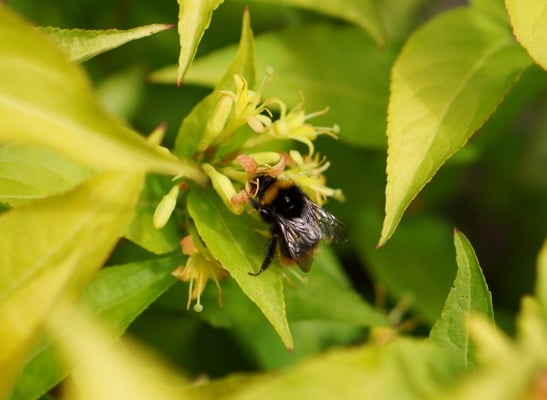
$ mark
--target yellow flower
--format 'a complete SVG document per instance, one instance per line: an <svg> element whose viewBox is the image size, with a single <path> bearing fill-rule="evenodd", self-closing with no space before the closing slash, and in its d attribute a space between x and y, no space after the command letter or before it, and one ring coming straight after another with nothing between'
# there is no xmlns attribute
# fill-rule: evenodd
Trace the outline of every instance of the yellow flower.
<svg viewBox="0 0 547 400"><path fill-rule="evenodd" d="M314 153L313 141L318 135L325 134L329 135L335 138L339 128L335 125L331 127L321 127L315 126L307 122L311 118L321 115L327 112L328 108L309 114L304 114L304 104L303 100L288 112L285 103L278 99L271 99L266 103L270 104L277 103L280 109L280 115L278 119L265 126L265 128L262 132L256 131L261 134L250 139L245 144L245 148L252 148L265 142L277 139L282 140L294 140L306 144L309 150L309 156Z"/></svg>
<svg viewBox="0 0 547 400"><path fill-rule="evenodd" d="M309 155L302 156L299 152L293 150L289 152L288 168L284 171L283 175L297 183L308 196L319 205L323 205L327 200L328 197L333 197L340 201L344 201L344 195L340 189L334 189L326 186L326 181L323 172L329 168L330 164L325 157L320 158L317 153L313 156Z"/></svg>
<svg viewBox="0 0 547 400"><path fill-rule="evenodd" d="M217 142L221 142L231 136L236 129L246 124L256 132L263 132L271 123L271 113L267 107L270 101L262 102L262 98L260 90L256 91L249 89L247 82L243 76L236 74L232 77L236 88L236 92L226 91L222 91L223 95L231 98L233 103L232 108L232 114L224 130L223 134L219 137Z"/></svg>
<svg viewBox="0 0 547 400"><path fill-rule="evenodd" d="M200 299L208 280L211 279L215 282L218 290L218 297L220 306L222 306L222 295L219 280L228 276L228 272L221 268L220 264L215 260L207 249L200 244L198 248L194 243L193 235L187 235L182 239L181 244L183 253L189 256L185 266L179 266L171 273L179 280L190 283L189 288L187 306L188 310L192 300L197 300L193 308L197 312L201 312L203 309Z"/></svg>

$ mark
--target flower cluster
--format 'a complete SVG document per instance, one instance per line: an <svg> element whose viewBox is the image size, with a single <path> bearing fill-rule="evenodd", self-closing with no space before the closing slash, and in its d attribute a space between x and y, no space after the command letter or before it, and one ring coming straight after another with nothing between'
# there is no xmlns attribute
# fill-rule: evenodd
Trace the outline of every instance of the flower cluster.
<svg viewBox="0 0 547 400"><path fill-rule="evenodd" d="M249 89L247 82L241 75L233 75L235 91L219 91L216 105L206 124L205 129L196 149L203 173L210 179L212 186L229 210L235 214L240 214L244 211L248 195L244 187L251 177L259 173L264 173L293 180L312 200L322 206L330 196L343 201L342 191L327 187L323 173L330 165L326 159L315 152L313 141L320 135L326 134L335 138L339 127L318 127L311 124L309 120L326 112L327 108L311 114L305 114L303 100L290 110L283 101L278 98L262 99L262 90L270 77L269 75L257 91ZM182 242L183 253L189 256L187 264L176 269L174 275L179 279L190 283L188 308L192 299L197 299L197 303L193 308L197 311L201 310L200 296L208 279L213 279L220 291L218 281L228 275L210 253L206 246L200 243L195 233L184 238ZM159 204L154 217L154 226L161 228L166 222L175 207L179 190L177 184ZM268 148L270 143L288 140L304 144L308 151L304 155L294 149L278 152L262 150ZM220 157L215 153L224 148L230 149ZM278 115L274 118L274 109ZM247 130L239 129L247 126Z"/></svg>

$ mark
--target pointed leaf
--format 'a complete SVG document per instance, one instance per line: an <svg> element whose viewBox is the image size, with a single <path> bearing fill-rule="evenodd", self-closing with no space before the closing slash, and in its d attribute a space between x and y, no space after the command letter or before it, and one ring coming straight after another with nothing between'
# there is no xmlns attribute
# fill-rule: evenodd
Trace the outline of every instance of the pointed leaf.
<svg viewBox="0 0 547 400"><path fill-rule="evenodd" d="M68 293L81 286L104 261L129 221L142 184L142 175L106 173L97 176L72 191L62 195L43 199L4 213L0 215L0 241L3 245L0 260L0 340L4 343L0 349L0 369L17 373L26 351L43 320L62 293ZM0 382L0 393L4 394L12 380L6 375Z"/></svg>
<svg viewBox="0 0 547 400"><path fill-rule="evenodd" d="M245 11L243 18L241 36L237 53L230 66L216 87L214 91L199 103L184 120L179 129L175 144L174 153L184 158L189 158L193 157L196 148L203 134L207 123L221 95L220 90L236 90L232 80L234 74L239 74L245 77L250 88L253 88L255 83L255 55L254 40L250 22L249 12Z"/></svg>
<svg viewBox="0 0 547 400"><path fill-rule="evenodd" d="M199 1L191 0L178 0L179 7L178 30L181 50L179 57L179 67L177 77L177 84L180 85L187 70L192 62L197 51L197 48L205 31L209 26L213 12L224 0L203 0Z"/></svg>
<svg viewBox="0 0 547 400"><path fill-rule="evenodd" d="M180 173L199 180L202 176L196 168L180 161L166 151L147 143L145 139L110 117L94 97L90 84L80 68L66 61L63 55L44 34L26 24L4 6L0 5L0 74L3 78L0 82L0 141L44 146L62 153L70 158L94 167L126 170L151 171L176 175Z"/></svg>
<svg viewBox="0 0 547 400"><path fill-rule="evenodd" d="M100 54L121 46L131 41L152 35L172 27L172 25L166 24L153 24L126 30L111 29L103 30L63 29L52 27L41 28L40 30L52 39L58 47L62 49L71 61L79 62L83 62Z"/></svg>
<svg viewBox="0 0 547 400"><path fill-rule="evenodd" d="M458 269L454 284L448 296L441 316L434 325L430 333L430 338L454 352L456 356L466 368L474 364L473 349L471 345L467 327L467 323L472 314L481 314L493 321L493 309L491 296L474 251L466 237L460 232L456 231L454 235L454 242L456 250L456 258Z"/></svg>
<svg viewBox="0 0 547 400"><path fill-rule="evenodd" d="M173 257L161 258L102 269L84 290L81 303L93 316L108 324L113 335L118 336L123 333L131 321L162 293L175 282L171 274L172 270L182 262L182 257ZM45 393L58 383L68 372L68 368L61 363L49 338L43 338L27 362L12 394L11 400L37 398Z"/></svg>
<svg viewBox="0 0 547 400"><path fill-rule="evenodd" d="M527 50L529 54L542 68L547 70L547 5L545 2L533 0L506 0L506 4L514 34L523 47Z"/></svg>
<svg viewBox="0 0 547 400"><path fill-rule="evenodd" d="M249 272L255 272L260 268L267 243L266 238L260 236L254 229L256 223L250 216L245 214L237 216L229 212L214 191L197 189L188 194L188 210L195 224L199 234L213 255L232 276L244 292L260 309L278 333L286 347L290 349L294 346L286 317L282 278L279 270L272 267L257 277L249 275Z"/></svg>
<svg viewBox="0 0 547 400"><path fill-rule="evenodd" d="M522 71L529 63L529 59L505 29L470 9L464 8L443 13L414 33L405 46L392 70L391 96L388 111L388 149L385 218L379 245L383 245L392 235L410 202L450 156L464 145L469 138L493 112Z"/></svg>
<svg viewBox="0 0 547 400"><path fill-rule="evenodd" d="M386 36L384 26L377 3L371 0L252 0L259 3L264 3L281 4L305 8L334 17L344 19L355 24L367 32L374 40L377 46L385 46Z"/></svg>
<svg viewBox="0 0 547 400"><path fill-rule="evenodd" d="M0 147L0 203L16 206L53 194L65 191L81 182L93 173L90 169L72 162L61 155L48 149L33 146L5 145Z"/></svg>

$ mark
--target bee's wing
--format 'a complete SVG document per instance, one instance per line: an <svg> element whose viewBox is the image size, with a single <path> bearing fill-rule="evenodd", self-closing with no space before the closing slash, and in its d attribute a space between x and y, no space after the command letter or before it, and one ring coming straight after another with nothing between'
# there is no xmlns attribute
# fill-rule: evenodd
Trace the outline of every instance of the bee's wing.
<svg viewBox="0 0 547 400"><path fill-rule="evenodd" d="M308 220L314 219L319 228L317 228L321 233L321 240L324 240L328 242L342 242L348 239L348 231L344 224L332 214L309 199L306 198L307 207L309 216Z"/></svg>
<svg viewBox="0 0 547 400"><path fill-rule="evenodd" d="M313 250L322 239L328 242L345 240L347 237L347 231L344 225L333 215L306 197L305 196L303 210L300 217L288 219L276 214L274 216L281 231L284 240L281 244L304 272L309 272L313 258Z"/></svg>
<svg viewBox="0 0 547 400"><path fill-rule="evenodd" d="M276 219L284 239L282 245L287 250L290 257L296 261L301 257L310 253L322 237L320 228L314 219L311 224L304 214L300 217L287 219L281 216L276 215Z"/></svg>

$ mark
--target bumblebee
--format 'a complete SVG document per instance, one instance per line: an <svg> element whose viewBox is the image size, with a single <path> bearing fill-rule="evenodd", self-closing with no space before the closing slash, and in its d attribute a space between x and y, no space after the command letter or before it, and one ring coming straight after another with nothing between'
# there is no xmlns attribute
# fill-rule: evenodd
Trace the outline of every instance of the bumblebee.
<svg viewBox="0 0 547 400"><path fill-rule="evenodd" d="M257 210L264 221L271 225L271 238L268 245L265 258L258 272L249 272L250 275L258 276L269 267L278 249L281 262L285 264L296 263L304 273L310 270L314 252L320 241L332 242L345 240L347 236L346 227L333 215L314 202L291 180L278 178L265 174L259 174L248 182L248 203Z"/></svg>

